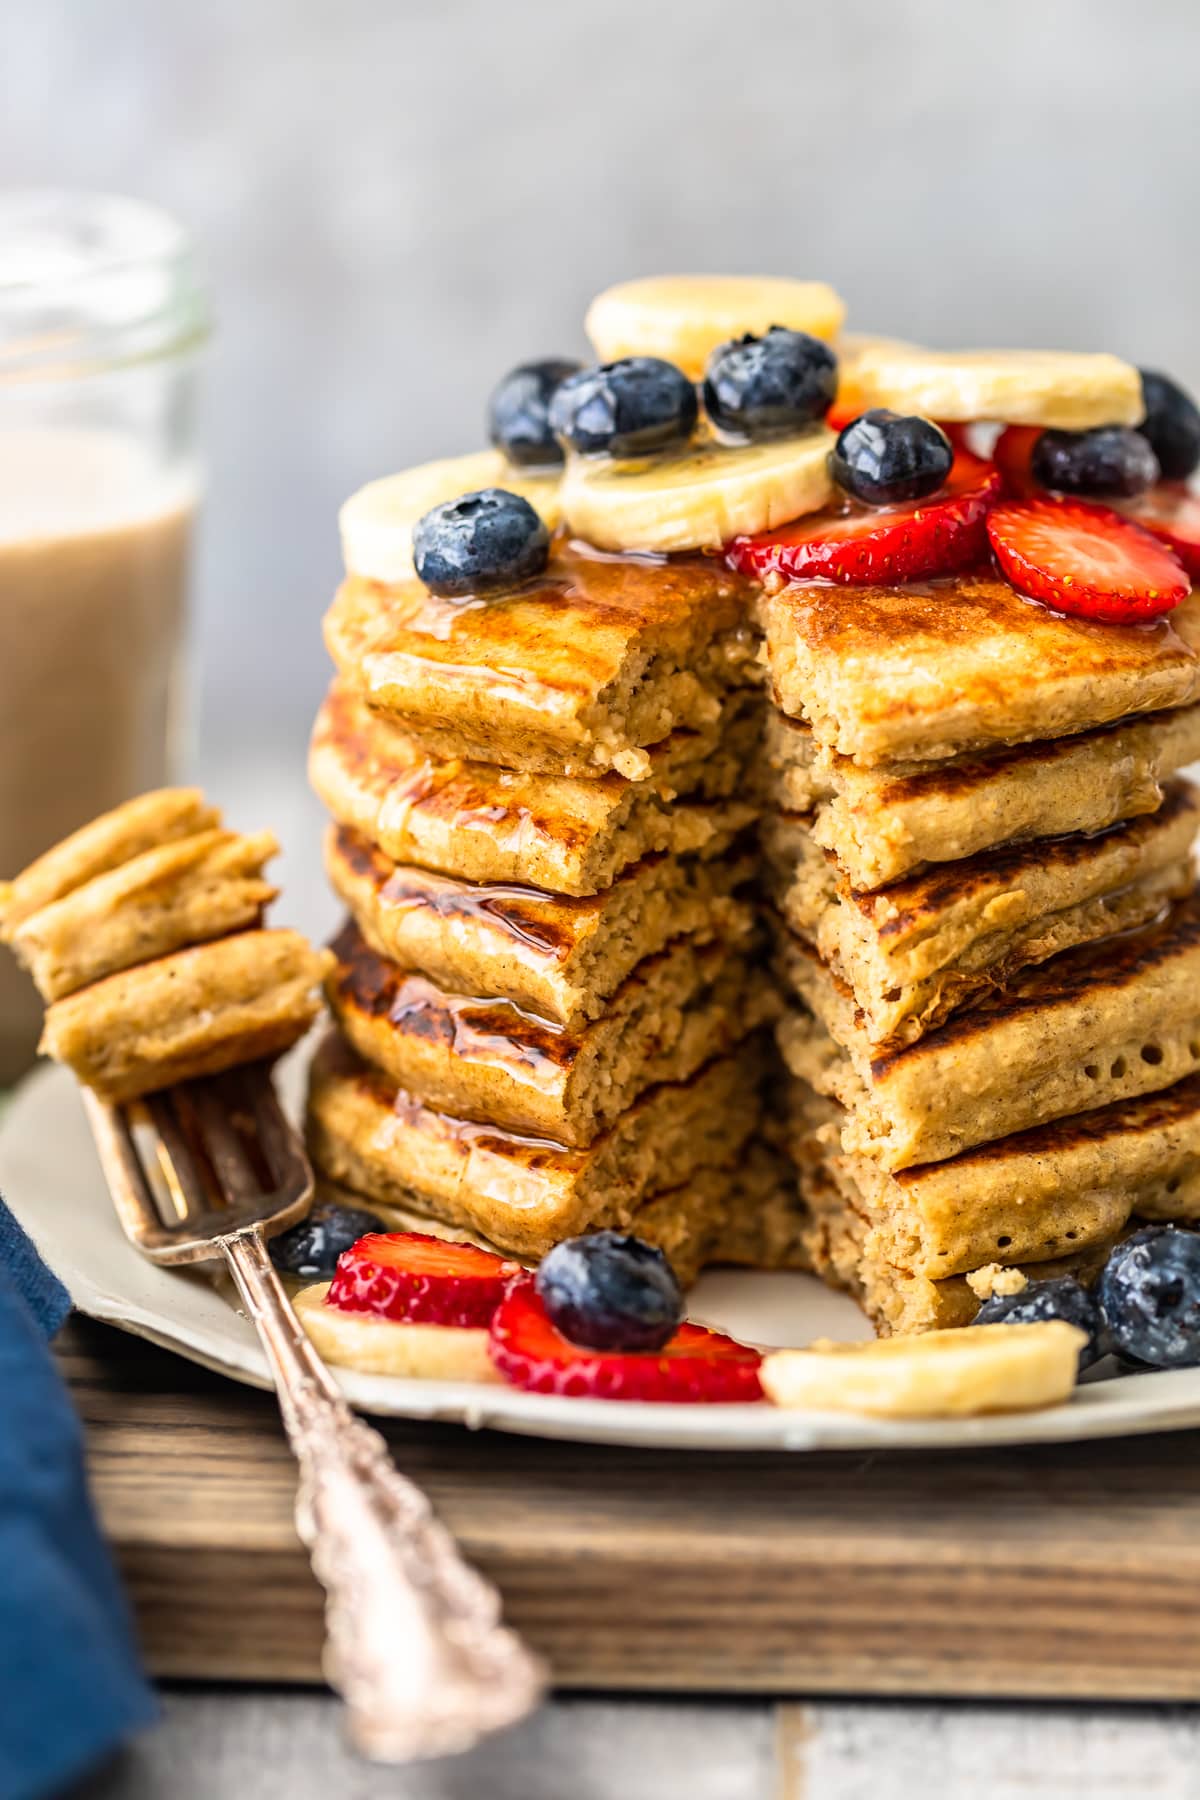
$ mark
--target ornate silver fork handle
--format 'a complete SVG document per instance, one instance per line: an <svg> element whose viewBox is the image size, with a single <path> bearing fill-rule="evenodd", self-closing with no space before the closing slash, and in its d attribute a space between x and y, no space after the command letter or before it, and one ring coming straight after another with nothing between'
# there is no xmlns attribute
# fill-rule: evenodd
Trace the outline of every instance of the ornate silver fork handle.
<svg viewBox="0 0 1200 1800"><path fill-rule="evenodd" d="M326 1675L346 1700L350 1738L364 1755L390 1761L462 1752L487 1733L516 1723L538 1703L544 1672L519 1639L501 1623L499 1598L493 1586L463 1561L449 1533L437 1522L423 1494L397 1471L381 1437L351 1412L300 1328L256 1228L218 1240L272 1366L285 1429L301 1470L295 1523L326 1593Z"/></svg>

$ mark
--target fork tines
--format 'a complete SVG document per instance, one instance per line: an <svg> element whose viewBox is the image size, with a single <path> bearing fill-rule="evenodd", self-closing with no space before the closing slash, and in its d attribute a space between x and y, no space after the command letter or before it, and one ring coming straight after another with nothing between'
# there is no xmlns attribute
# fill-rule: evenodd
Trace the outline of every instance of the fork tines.
<svg viewBox="0 0 1200 1800"><path fill-rule="evenodd" d="M258 1063L170 1087L118 1107L86 1094L89 1118L119 1218L126 1233L146 1255L163 1261L187 1262L221 1254L218 1240L250 1228L272 1224L279 1228L300 1218L312 1193L312 1174L298 1139L279 1106L268 1064Z"/></svg>

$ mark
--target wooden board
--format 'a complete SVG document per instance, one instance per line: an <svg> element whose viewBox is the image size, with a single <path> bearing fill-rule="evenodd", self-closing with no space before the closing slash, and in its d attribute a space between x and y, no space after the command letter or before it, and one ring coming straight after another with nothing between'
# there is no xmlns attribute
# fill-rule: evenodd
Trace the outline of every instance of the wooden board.
<svg viewBox="0 0 1200 1800"><path fill-rule="evenodd" d="M630 1689L1200 1699L1200 1434L971 1454L721 1455L600 1449L441 1426L389 1424L386 1431L400 1465L423 1485L467 1552L501 1587L511 1621L529 1635L561 1685ZM291 1524L295 1472L270 1397L234 1385L108 1328L77 1320L63 1337L61 1356L85 1421L95 1498L131 1590L151 1668L162 1677L319 1681L321 1598Z"/></svg>

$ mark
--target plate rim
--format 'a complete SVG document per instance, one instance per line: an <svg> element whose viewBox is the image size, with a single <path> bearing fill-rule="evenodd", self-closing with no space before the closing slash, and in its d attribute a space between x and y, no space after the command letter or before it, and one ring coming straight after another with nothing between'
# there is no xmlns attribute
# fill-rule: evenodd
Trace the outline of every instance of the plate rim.
<svg viewBox="0 0 1200 1800"><path fill-rule="evenodd" d="M451 1382L371 1375L330 1366L350 1404L372 1415L485 1428L546 1439L630 1448L738 1453L889 1450L970 1450L1136 1436L1200 1426L1200 1368L1147 1373L1080 1385L1067 1403L1031 1412L998 1413L962 1420L891 1420L861 1415L785 1410L764 1402L732 1405L634 1402L538 1395L500 1384ZM121 1291L121 1281L78 1264L37 1207L36 1195L5 1176L11 1158L40 1160L27 1139L40 1131L44 1113L62 1122L62 1132L48 1134L59 1155L78 1156L82 1140L89 1154L77 1171L92 1192L84 1203L110 1205L88 1137L74 1081L65 1070L47 1066L36 1070L10 1095L0 1125L0 1190L81 1312L245 1385L272 1390L266 1358L241 1313L212 1289L232 1327L228 1332L200 1329L186 1317L172 1319ZM123 1257L139 1265L138 1253L114 1230L118 1276ZM284 1087L298 1093L302 1071L297 1063L285 1074ZM193 1284L196 1273L158 1268L156 1274Z"/></svg>

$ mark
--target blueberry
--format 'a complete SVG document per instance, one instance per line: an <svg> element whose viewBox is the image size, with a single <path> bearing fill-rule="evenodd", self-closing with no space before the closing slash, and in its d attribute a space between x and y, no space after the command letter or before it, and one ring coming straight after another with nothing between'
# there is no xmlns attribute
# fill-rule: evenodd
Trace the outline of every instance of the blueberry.
<svg viewBox="0 0 1200 1800"><path fill-rule="evenodd" d="M1083 1330L1089 1341L1080 1351L1079 1366L1081 1371L1105 1353L1103 1322L1097 1301L1075 1276L1064 1276L1032 1282L1018 1293L1007 1295L995 1294L980 1307L974 1322L979 1325L1040 1323L1051 1320L1062 1320Z"/></svg>
<svg viewBox="0 0 1200 1800"><path fill-rule="evenodd" d="M584 454L604 453L623 458L655 453L684 442L693 431L699 414L695 388L677 366L653 357L630 357L585 369L567 378L556 390L549 407L550 423L555 433L575 450Z"/></svg>
<svg viewBox="0 0 1200 1800"><path fill-rule="evenodd" d="M1164 480L1185 480L1200 466L1200 410L1187 392L1167 376L1154 371L1140 370L1146 415L1138 430L1154 450Z"/></svg>
<svg viewBox="0 0 1200 1800"><path fill-rule="evenodd" d="M387 1231L387 1225L375 1214L364 1209L346 1207L329 1201L317 1201L305 1219L270 1240L269 1253L274 1266L283 1273L307 1279L329 1278L334 1274L339 1256L365 1234Z"/></svg>
<svg viewBox="0 0 1200 1800"><path fill-rule="evenodd" d="M610 1229L563 1241L546 1254L537 1271L536 1287L552 1323L571 1341L600 1350L647 1351L661 1348L674 1333L683 1317L683 1296L677 1279L664 1253L639 1239Z"/></svg>
<svg viewBox="0 0 1200 1800"><path fill-rule="evenodd" d="M1047 430L1035 441L1031 461L1032 478L1042 487L1078 496L1100 498L1133 497L1158 482L1159 464L1149 442L1138 430L1119 426L1105 426L1081 432Z"/></svg>
<svg viewBox="0 0 1200 1800"><path fill-rule="evenodd" d="M435 595L460 596L517 584L541 574L547 566L550 539L545 525L527 499L500 488L490 488L462 495L427 512L413 528L413 558L417 576Z"/></svg>
<svg viewBox="0 0 1200 1800"><path fill-rule="evenodd" d="M1161 1369L1200 1365L1200 1233L1167 1225L1151 1225L1140 1230L1112 1250L1099 1279L1097 1295L1115 1350L1121 1355Z"/></svg>
<svg viewBox="0 0 1200 1800"><path fill-rule="evenodd" d="M773 325L762 338L748 334L720 346L709 359L703 390L705 408L711 422L720 429L756 442L795 431L824 416L835 397L837 382L837 361L825 343L806 334Z"/></svg>
<svg viewBox="0 0 1200 1800"><path fill-rule="evenodd" d="M487 427L490 441L504 453L510 463L523 467L551 467L564 461L562 448L549 423L549 406L554 393L564 379L580 370L578 362L561 359L548 359L518 366L509 372L493 391L488 404Z"/></svg>
<svg viewBox="0 0 1200 1800"><path fill-rule="evenodd" d="M953 450L945 434L933 422L917 416L902 416L885 409L870 409L849 423L840 434L829 459L833 478L846 492L869 505L884 505L919 499L935 492L946 480L953 462Z"/></svg>

